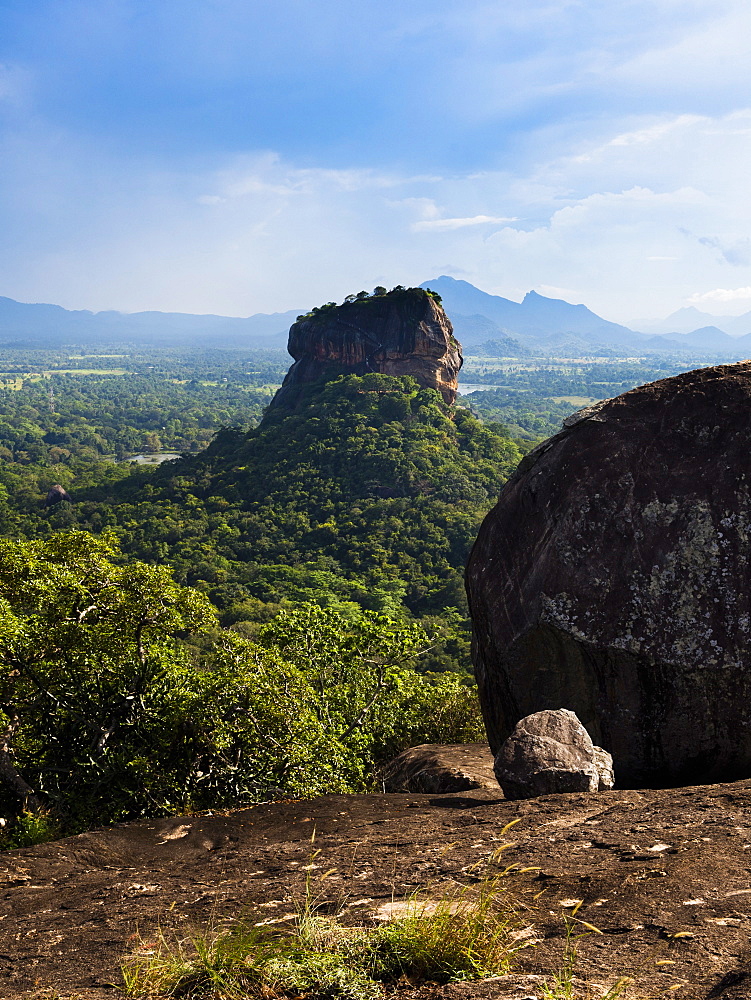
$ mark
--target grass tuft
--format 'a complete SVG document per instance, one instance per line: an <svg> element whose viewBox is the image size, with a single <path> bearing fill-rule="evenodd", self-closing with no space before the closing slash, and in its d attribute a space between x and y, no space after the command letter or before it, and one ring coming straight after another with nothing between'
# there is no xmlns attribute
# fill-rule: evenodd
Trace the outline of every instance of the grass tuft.
<svg viewBox="0 0 751 1000"><path fill-rule="evenodd" d="M445 983L452 981L480 979L508 972L515 949L511 936L516 924L502 894L501 875L468 887L459 887L436 902L424 897L414 897L409 901L404 915L390 921L370 934L359 956L374 980L390 984L404 978L412 983L428 982Z"/></svg>
<svg viewBox="0 0 751 1000"><path fill-rule="evenodd" d="M56 840L62 835L62 829L60 821L51 813L46 811L37 812L25 811L6 826L0 827L0 851L32 846Z"/></svg>
<svg viewBox="0 0 751 1000"><path fill-rule="evenodd" d="M404 902L401 914L380 926L346 926L337 918L319 914L309 894L292 928L286 932L240 923L214 931L197 931L180 940L169 941L161 931L153 942L141 941L141 947L126 959L122 970L127 994L132 997L165 997L183 1000L271 1000L275 998L304 996L310 1000L379 1000L388 985L479 979L509 971L513 954L521 946L512 939L515 923L501 883L501 875L468 887L462 886L436 900L417 895Z"/></svg>

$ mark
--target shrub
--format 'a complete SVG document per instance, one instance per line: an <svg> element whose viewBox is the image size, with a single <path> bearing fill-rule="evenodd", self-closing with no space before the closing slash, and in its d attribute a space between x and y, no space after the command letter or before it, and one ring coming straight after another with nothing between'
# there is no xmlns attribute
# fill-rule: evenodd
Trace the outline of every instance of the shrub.
<svg viewBox="0 0 751 1000"><path fill-rule="evenodd" d="M354 607L346 614L309 603L288 609L260 629L258 643L216 628L215 614L203 594L175 584L166 569L143 564L117 565L118 550L113 538L71 531L42 542L0 541L0 734L6 747L0 777L0 807L6 812L39 814L22 820L30 830L46 810L69 832L115 820L221 806L238 806L279 794L297 797L368 789L376 763L412 743L463 738L480 726L474 695L455 675L422 676L413 667L430 640L420 626ZM212 638L202 647L186 639L208 629Z"/></svg>

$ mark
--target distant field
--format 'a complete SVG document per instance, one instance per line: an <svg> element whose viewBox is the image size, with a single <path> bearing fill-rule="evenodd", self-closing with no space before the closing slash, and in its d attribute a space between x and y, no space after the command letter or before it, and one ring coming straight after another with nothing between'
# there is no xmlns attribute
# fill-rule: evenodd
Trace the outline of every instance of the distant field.
<svg viewBox="0 0 751 1000"><path fill-rule="evenodd" d="M101 369L91 369L77 368L75 369L57 369L46 371L42 374L45 376L56 374L89 375L123 375L127 373L127 370L123 368Z"/></svg>
<svg viewBox="0 0 751 1000"><path fill-rule="evenodd" d="M35 382L53 375L76 375L80 376L99 375L107 375L122 376L129 373L124 368L100 369L82 369L53 369L42 372L13 373L7 372L0 372L0 389L18 391L23 387L25 381Z"/></svg>
<svg viewBox="0 0 751 1000"><path fill-rule="evenodd" d="M570 395L565 395L561 396L554 396L550 397L554 402L559 403L566 402L581 407L586 406L598 401L598 398L593 397Z"/></svg>

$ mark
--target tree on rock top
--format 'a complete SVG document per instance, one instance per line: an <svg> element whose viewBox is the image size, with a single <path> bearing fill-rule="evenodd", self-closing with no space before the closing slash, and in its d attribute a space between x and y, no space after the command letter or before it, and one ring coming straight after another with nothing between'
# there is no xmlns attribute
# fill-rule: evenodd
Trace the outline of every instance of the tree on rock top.
<svg viewBox="0 0 751 1000"><path fill-rule="evenodd" d="M348 296L342 304L329 303L299 317L290 329L288 349L295 361L271 404L273 408L292 410L300 404L304 386L323 383L344 374L365 375L372 372L396 376L411 375L423 387L436 389L447 403L453 404L456 398L458 373L462 364L461 346L454 336L452 326L441 305L440 297L423 289L398 286L389 293L380 285L372 295L364 291Z"/></svg>

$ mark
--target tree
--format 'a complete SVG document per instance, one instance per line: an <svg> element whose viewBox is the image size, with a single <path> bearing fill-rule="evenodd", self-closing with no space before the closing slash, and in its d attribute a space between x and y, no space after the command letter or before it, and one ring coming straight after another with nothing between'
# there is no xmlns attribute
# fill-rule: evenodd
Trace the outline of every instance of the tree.
<svg viewBox="0 0 751 1000"><path fill-rule="evenodd" d="M77 787L104 779L111 749L122 731L134 728L150 688L168 663L181 659L174 637L185 631L197 632L215 625L215 613L203 595L176 585L167 567L154 567L139 563L117 566L118 547L113 536L74 531L54 534L49 540L23 542L0 538L0 725L4 731L0 748L0 781L8 792L35 810L45 800L64 808L63 801ZM17 752L25 761L20 770L16 763ZM68 759L71 773L61 766Z"/></svg>
<svg viewBox="0 0 751 1000"><path fill-rule="evenodd" d="M0 541L0 805L13 813L51 809L69 831L114 820L254 802L280 790L295 797L369 789L376 764L412 743L477 737L480 725L475 694L454 676L423 677L413 669L415 660L432 642L418 625L351 607L347 613L310 604L287 609L261 630L259 643L217 628L214 612L202 594L176 584L166 569L138 563L122 566L114 538L67 531L44 541ZM196 634L209 630L212 636L199 642Z"/></svg>
<svg viewBox="0 0 751 1000"><path fill-rule="evenodd" d="M463 685L457 676L425 677L415 670L416 662L447 636L430 635L416 622L397 619L384 614L358 611L345 618L337 612L309 603L284 611L261 631L260 644L300 670L313 690L310 706L331 745L341 745L340 758L350 762L351 780L362 779L370 764L386 760L408 746L452 737L456 741L480 738L481 726L475 692ZM442 622L444 632L451 631L456 621ZM453 713L453 725L446 727L447 717ZM433 727L439 716L443 720Z"/></svg>

